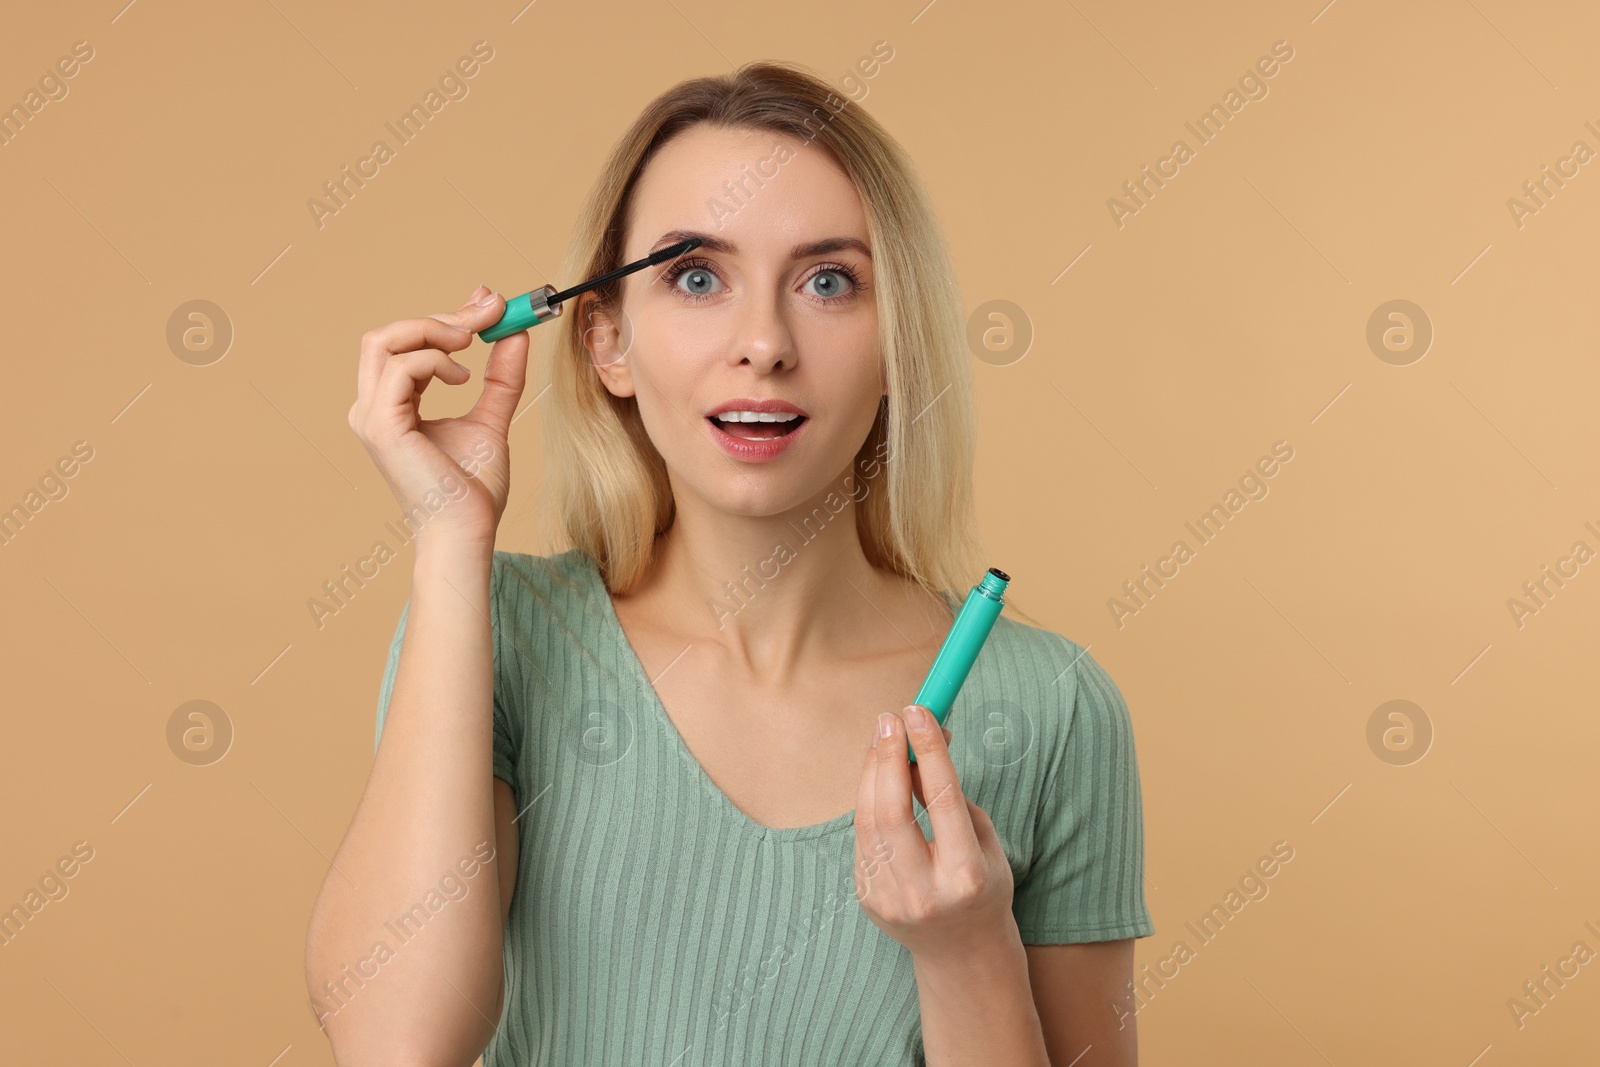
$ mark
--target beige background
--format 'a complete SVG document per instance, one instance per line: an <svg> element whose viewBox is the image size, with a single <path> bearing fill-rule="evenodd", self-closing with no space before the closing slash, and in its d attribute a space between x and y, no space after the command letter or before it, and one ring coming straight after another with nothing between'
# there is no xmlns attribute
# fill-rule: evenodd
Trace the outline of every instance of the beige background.
<svg viewBox="0 0 1600 1067"><path fill-rule="evenodd" d="M649 98L678 80L765 56L803 61L873 112L907 146L930 186L952 245L967 314L997 299L1019 307L1034 339L977 363L981 518L993 561L1015 575L1014 600L1035 619L1089 646L1128 697L1143 777L1152 937L1138 943L1141 969L1187 941L1195 956L1148 997L1137 1021L1147 1064L1561 1064L1592 1060L1600 964L1588 963L1519 1027L1506 1002L1584 943L1600 952L1595 693L1600 566L1590 562L1519 628L1507 602L1581 540L1598 549L1594 237L1600 217L1600 163L1589 163L1519 228L1506 202L1581 141L1600 152L1595 9L1579 3L1263 4L979 4L751 5L702 1L330 7L293 0L237 5L112 3L31 7L0 39L0 105L19 101L81 39L95 55L0 153L9 352L0 505L19 503L79 440L94 453L0 553L6 688L0 904L10 907L80 840L95 854L0 956L4 1059L79 1064L329 1064L300 979L307 912L367 777L383 653L409 586L409 550L318 630L306 602L382 537L398 508L346 424L361 331L399 317L453 309L479 281L512 295L553 279L577 204L607 148ZM306 204L481 39L495 58L335 216L318 229ZM541 456L537 410L513 427L517 480L500 545L533 552ZM236 732L223 760L193 767L168 748L168 719L187 700L213 701ZM1367 346L1368 318L1395 298L1418 304L1436 333L1423 358L1398 367ZM167 321L190 300L213 301L235 332L224 358L202 367L176 358ZM1295 455L1208 546L1184 530L1281 439ZM1280 40L1295 53L1209 145L1185 130ZM1295 855L1209 945L1187 931L1279 840ZM1196 156L1119 229L1106 202L1182 137ZM1183 537L1197 555L1120 628L1106 602ZM1378 706L1413 701L1434 736L1385 762L1366 734ZM459 413L476 393L487 345L462 356L476 374L459 396L435 384L425 414ZM845 79L880 40L895 53L871 78Z"/></svg>

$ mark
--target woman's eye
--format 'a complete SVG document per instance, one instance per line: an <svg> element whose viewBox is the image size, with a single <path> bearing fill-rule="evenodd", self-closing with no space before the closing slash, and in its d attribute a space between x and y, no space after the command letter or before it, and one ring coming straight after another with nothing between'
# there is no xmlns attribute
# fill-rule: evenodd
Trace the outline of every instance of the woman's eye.
<svg viewBox="0 0 1600 1067"><path fill-rule="evenodd" d="M849 292L853 282L844 272L832 269L820 271L808 280L807 284L819 283L814 291L819 296L825 298L834 298Z"/></svg>
<svg viewBox="0 0 1600 1067"><path fill-rule="evenodd" d="M683 272L676 280L676 284L691 295L704 296L713 291L712 287L718 282L717 278L708 271L702 268L692 268Z"/></svg>

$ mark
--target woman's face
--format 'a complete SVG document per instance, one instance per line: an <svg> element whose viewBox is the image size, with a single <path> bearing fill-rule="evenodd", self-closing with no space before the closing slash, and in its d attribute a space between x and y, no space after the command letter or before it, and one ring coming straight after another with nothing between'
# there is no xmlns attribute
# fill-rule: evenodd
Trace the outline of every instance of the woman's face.
<svg viewBox="0 0 1600 1067"><path fill-rule="evenodd" d="M779 133L720 129L702 124L680 134L657 153L636 184L623 258L627 263L695 235L704 242L686 255L624 278L622 322L587 331L592 358L613 395L635 397L647 432L666 462L680 509L690 493L718 511L751 516L779 515L809 501L845 474L871 428L884 390L870 249L864 211L853 185L822 148ZM707 417L732 400L783 400L806 414L790 422L715 423ZM772 437L781 432L789 439L782 449L744 443L743 437Z"/></svg>

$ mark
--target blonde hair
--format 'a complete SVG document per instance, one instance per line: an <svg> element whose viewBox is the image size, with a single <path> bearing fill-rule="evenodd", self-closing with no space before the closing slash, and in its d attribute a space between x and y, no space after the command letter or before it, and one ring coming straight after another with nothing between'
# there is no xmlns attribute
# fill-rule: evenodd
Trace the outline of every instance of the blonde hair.
<svg viewBox="0 0 1600 1067"><path fill-rule="evenodd" d="M972 490L975 431L972 378L965 348L958 292L936 217L908 156L880 124L858 106L834 95L826 82L797 65L756 61L728 75L685 80L653 100L611 151L578 219L561 278L576 281L621 267L632 192L644 168L665 143L699 123L730 129L769 130L820 144L850 177L863 202L871 249L887 393L851 471L867 485L856 507L857 533L868 561L934 592L964 595L984 572ZM616 397L605 388L584 345L587 314L567 314L530 334L551 374L544 415L552 543L568 542L594 559L611 592L625 594L647 575L656 537L672 525L675 505L665 464L646 432L634 397ZM619 281L585 296L613 312L621 304ZM824 524L833 515L819 507Z"/></svg>

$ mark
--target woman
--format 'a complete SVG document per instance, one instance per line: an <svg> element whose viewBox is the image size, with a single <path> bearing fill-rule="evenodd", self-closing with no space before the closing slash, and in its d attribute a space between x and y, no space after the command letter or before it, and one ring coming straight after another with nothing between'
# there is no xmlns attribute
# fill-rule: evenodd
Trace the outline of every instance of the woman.
<svg viewBox="0 0 1600 1067"><path fill-rule="evenodd" d="M552 379L528 404L547 428L550 514L569 549L546 557L494 549L509 492L508 432L524 391L529 332L495 343L478 403L464 418L417 421L418 398L433 378L460 386L471 374L448 356L501 317L505 300L481 286L457 312L392 323L365 335L351 424L418 527L413 591L396 630L379 698L377 752L368 785L317 902L308 937L307 986L340 1062L526 1064L1135 1064L1131 944L1153 931L1143 898L1140 787L1127 708L1111 678L1073 641L1002 616L943 730L908 706L967 591L984 571L972 508L973 400L954 283L932 212L904 153L875 121L798 67L754 63L729 76L687 81L654 100L614 150L579 221L562 279L590 278L695 234L699 248L579 298L541 331Z"/></svg>

